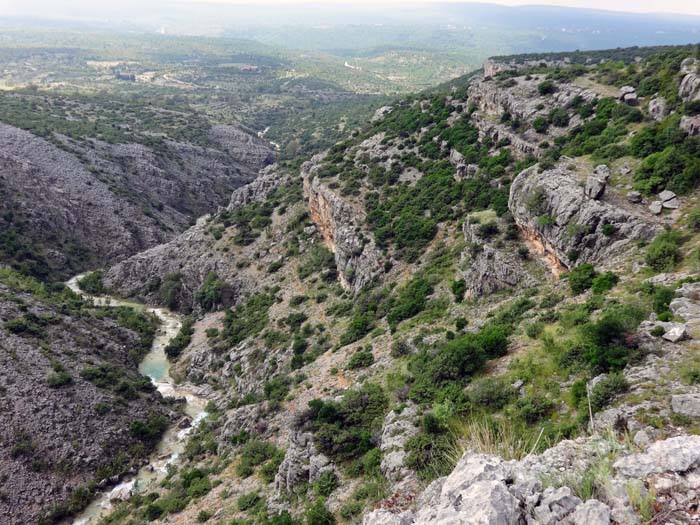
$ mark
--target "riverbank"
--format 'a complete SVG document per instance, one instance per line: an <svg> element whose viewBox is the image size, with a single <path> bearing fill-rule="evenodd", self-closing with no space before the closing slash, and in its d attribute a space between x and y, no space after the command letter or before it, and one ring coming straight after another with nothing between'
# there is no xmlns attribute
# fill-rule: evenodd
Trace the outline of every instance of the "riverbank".
<svg viewBox="0 0 700 525"><path fill-rule="evenodd" d="M133 494L142 492L165 477L169 465L177 462L185 446L187 437L206 415L207 400L193 384L176 384L170 375L170 364L165 353L165 348L178 333L182 325L180 316L166 308L151 307L109 296L95 296L83 292L78 285L83 274L71 278L66 284L71 290L98 306L116 307L123 306L140 309L153 314L160 320L160 326L149 351L139 365L140 374L149 377L163 397L171 397L185 400L183 410L187 417L176 423L167 430L146 465L141 468L136 475L125 480L110 489L97 493L91 504L69 522L73 525L95 525L113 509L113 501L128 500Z"/></svg>

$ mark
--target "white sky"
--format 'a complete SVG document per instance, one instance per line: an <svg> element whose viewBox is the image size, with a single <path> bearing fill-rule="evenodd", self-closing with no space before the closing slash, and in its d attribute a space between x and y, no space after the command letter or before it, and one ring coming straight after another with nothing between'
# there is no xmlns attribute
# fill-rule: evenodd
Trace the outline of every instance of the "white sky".
<svg viewBox="0 0 700 525"><path fill-rule="evenodd" d="M484 3L496 3L506 5L556 5L572 7L638 12L660 12L693 14L700 15L700 0L479 0ZM323 0L317 2L325 5L334 4L356 5L399 4L411 3L416 4L452 2L457 3L467 3L471 0ZM266 5L297 5L301 3L314 3L301 0L181 0L179 1L192 2L229 4Z"/></svg>

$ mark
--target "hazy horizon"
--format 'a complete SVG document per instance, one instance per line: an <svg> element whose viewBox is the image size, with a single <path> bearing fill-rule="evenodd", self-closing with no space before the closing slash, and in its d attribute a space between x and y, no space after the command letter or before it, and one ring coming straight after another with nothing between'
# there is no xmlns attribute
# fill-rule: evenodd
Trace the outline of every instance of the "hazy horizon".
<svg viewBox="0 0 700 525"><path fill-rule="evenodd" d="M137 9L143 12L151 12L158 9L165 10L162 14L167 15L167 9L193 6L253 8L318 6L324 8L331 8L335 6L340 9L381 7L388 6L406 6L410 4L411 8L444 4L491 4L511 7L530 6L563 7L581 9L590 9L631 13L700 15L700 2L693 0L560 0L494 0L488 1L466 0L327 0L323 2L298 0L258 0L254 2L250 0L114 0L102 1L97 5L89 0L1 0L0 5L0 16L37 16L49 18L73 17L82 15L86 17L99 16L110 13L117 13L123 10Z"/></svg>

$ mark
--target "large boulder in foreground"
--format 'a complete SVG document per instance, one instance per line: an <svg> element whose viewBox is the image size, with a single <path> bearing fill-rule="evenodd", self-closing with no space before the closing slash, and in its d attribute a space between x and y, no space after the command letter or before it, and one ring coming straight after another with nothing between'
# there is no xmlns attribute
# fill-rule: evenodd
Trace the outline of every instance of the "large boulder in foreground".
<svg viewBox="0 0 700 525"><path fill-rule="evenodd" d="M526 237L549 261L554 270L565 270L583 262L596 263L606 262L624 252L631 243L638 240L650 240L660 231L660 227L647 221L640 215L605 200L595 200L586 196L577 172L562 165L540 172L537 165L522 171L511 184L509 208L517 224Z"/></svg>

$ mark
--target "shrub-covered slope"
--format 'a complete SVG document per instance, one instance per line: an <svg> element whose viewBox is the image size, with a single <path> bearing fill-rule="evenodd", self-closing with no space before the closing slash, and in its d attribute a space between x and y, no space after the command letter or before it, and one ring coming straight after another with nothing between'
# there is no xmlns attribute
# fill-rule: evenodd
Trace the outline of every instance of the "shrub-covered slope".
<svg viewBox="0 0 700 525"><path fill-rule="evenodd" d="M700 312L696 287L698 214L695 208L697 183L694 86L696 48L657 49L636 60L634 54L615 51L581 60L579 55L489 61L483 73L380 109L370 123L301 167L276 165L254 183L235 192L228 209L204 218L177 239L106 269L104 283L116 292L170 305L191 315L192 327L170 350L177 376L208 387L215 410L188 445L187 462L157 494L125 500L110 523L141 521L286 524L365 523L369 525L421 523L630 523L693 516L693 484L700 461L697 439L697 358L693 344ZM209 481L204 490L192 495L188 489L193 468Z"/></svg>

